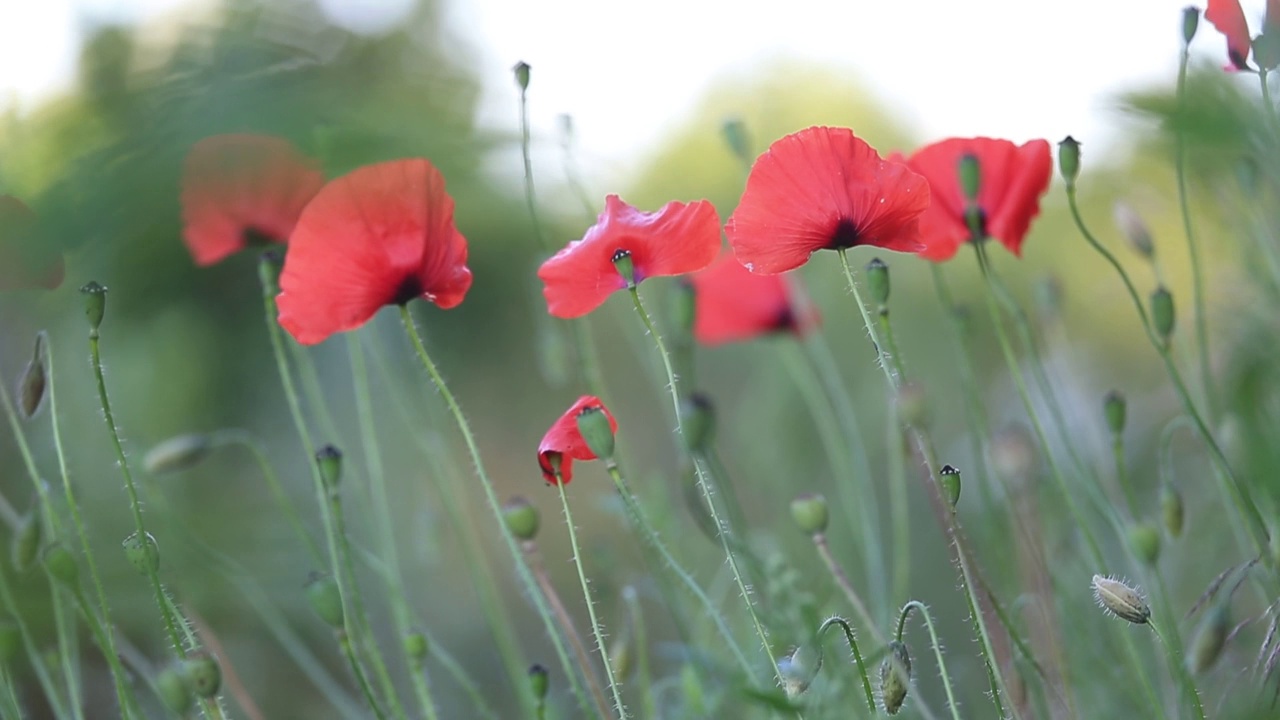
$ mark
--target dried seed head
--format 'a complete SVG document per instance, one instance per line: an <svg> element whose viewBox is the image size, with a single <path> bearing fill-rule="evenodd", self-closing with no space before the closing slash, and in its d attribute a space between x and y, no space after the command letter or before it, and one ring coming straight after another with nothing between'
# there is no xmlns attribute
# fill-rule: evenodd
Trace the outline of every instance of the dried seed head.
<svg viewBox="0 0 1280 720"><path fill-rule="evenodd" d="M160 562L160 558L157 541L150 533L146 532L141 536L135 532L127 537L122 543L127 559L141 574L150 575L158 571Z"/></svg>
<svg viewBox="0 0 1280 720"><path fill-rule="evenodd" d="M515 497L502 506L504 522L514 537L523 542L531 541L536 538L540 525L540 518L537 509L526 499L522 497Z"/></svg>
<svg viewBox="0 0 1280 720"><path fill-rule="evenodd" d="M1228 604L1220 601L1208 608L1190 644L1187 655L1187 664L1190 671L1197 674L1205 671L1212 667L1221 655L1230 631L1230 617Z"/></svg>
<svg viewBox="0 0 1280 720"><path fill-rule="evenodd" d="M192 693L201 698L209 698L214 696L218 693L221 683L221 677L220 666L214 658L206 653L199 652L189 655L182 663L182 672Z"/></svg>
<svg viewBox="0 0 1280 720"><path fill-rule="evenodd" d="M1149 605L1137 590L1118 580L1095 574L1092 579L1092 586L1096 600L1102 608L1119 618L1134 624L1144 624L1148 622L1151 612Z"/></svg>
<svg viewBox="0 0 1280 720"><path fill-rule="evenodd" d="M889 643L889 651L880 667L880 695L886 714L896 715L904 704L910 685L911 663L908 647L902 642L896 640Z"/></svg>
<svg viewBox="0 0 1280 720"><path fill-rule="evenodd" d="M791 503L790 510L793 520L800 529L807 534L812 535L822 534L827 529L829 521L828 504L823 495L814 493L798 495Z"/></svg>
<svg viewBox="0 0 1280 720"><path fill-rule="evenodd" d="M44 353L44 332L37 333L34 353L19 379L17 390L18 408L23 419L31 419L39 410L42 405L47 385L46 364Z"/></svg>
<svg viewBox="0 0 1280 720"><path fill-rule="evenodd" d="M159 474L184 470L193 467L206 457L211 448L210 437L204 434L186 434L170 438L154 446L144 457L143 464L148 473Z"/></svg>

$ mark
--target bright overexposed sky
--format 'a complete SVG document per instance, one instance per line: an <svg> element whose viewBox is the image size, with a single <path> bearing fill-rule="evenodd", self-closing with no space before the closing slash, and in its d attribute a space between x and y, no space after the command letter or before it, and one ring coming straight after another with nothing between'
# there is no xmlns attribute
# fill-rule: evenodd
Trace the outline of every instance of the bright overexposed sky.
<svg viewBox="0 0 1280 720"><path fill-rule="evenodd" d="M511 128L519 110L509 68L519 59L532 64L531 111L535 132L552 137L561 112L573 115L583 155L607 175L626 173L719 77L744 73L775 58L808 59L848 71L929 139L952 135L988 135L1020 140L1073 135L1093 151L1106 151L1114 141L1117 116L1111 102L1118 92L1156 82L1173 82L1180 45L1181 0L1074 0L1070 3L1033 0L643 0L451 0L446 11L449 25L471 48L486 86L481 121L490 127ZM106 21L143 21L182 6L191 0L0 0L0 102L30 103L70 83L81 29ZM409 0L321 0L337 21L372 32L404 10ZM1203 21L1194 55L1225 63L1225 40ZM1265 0L1242 2L1253 26L1259 26Z"/></svg>

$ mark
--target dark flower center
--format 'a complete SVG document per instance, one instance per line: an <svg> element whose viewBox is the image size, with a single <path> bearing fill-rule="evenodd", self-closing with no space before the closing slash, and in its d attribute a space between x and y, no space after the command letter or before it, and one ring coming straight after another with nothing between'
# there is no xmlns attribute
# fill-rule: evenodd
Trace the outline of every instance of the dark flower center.
<svg viewBox="0 0 1280 720"><path fill-rule="evenodd" d="M964 214L966 223L970 232L970 240L981 240L987 238L987 215L985 210L979 206L974 205L967 209Z"/></svg>
<svg viewBox="0 0 1280 720"><path fill-rule="evenodd" d="M794 332L799 329L798 320L792 308L788 306L779 311L770 328L772 332L784 333L787 332Z"/></svg>
<svg viewBox="0 0 1280 720"><path fill-rule="evenodd" d="M840 218L832 232L826 247L830 249L840 249L853 247L860 243L859 231L853 220L846 218Z"/></svg>
<svg viewBox="0 0 1280 720"><path fill-rule="evenodd" d="M424 289L421 282L418 277L412 275L405 278L396 289L388 303L388 304L405 305L412 300L424 294Z"/></svg>
<svg viewBox="0 0 1280 720"><path fill-rule="evenodd" d="M273 236L253 226L248 226L242 230L242 241L245 247L260 247L272 244L277 241Z"/></svg>

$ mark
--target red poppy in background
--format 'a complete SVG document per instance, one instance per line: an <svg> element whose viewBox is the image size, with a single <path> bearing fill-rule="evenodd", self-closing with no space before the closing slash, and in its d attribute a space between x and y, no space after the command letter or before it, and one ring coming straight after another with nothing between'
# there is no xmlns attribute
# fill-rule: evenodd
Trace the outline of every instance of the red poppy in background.
<svg viewBox="0 0 1280 720"><path fill-rule="evenodd" d="M37 217L23 202L12 196L0 195L0 290L55 289L63 282L65 271L64 262L60 252L48 244L36 230Z"/></svg>
<svg viewBox="0 0 1280 720"><path fill-rule="evenodd" d="M602 410L612 430L617 433L617 421L597 397L585 395L577 400L562 416L555 421L543 437L538 449L538 462L543 476L548 484L569 483L572 479L572 461L597 459L580 433L577 419L584 409L593 408Z"/></svg>
<svg viewBox="0 0 1280 720"><path fill-rule="evenodd" d="M1238 0L1209 0L1203 16L1227 39L1230 64L1226 69L1247 71L1252 70L1248 64L1254 42L1244 13ZM1262 37L1268 37L1280 31L1280 0L1267 0ZM1263 62L1255 54L1254 61L1264 65L1269 69L1273 68L1280 57L1268 58Z"/></svg>
<svg viewBox="0 0 1280 720"><path fill-rule="evenodd" d="M419 296L447 310L460 304L472 283L472 274L466 265L467 243L454 224L454 201L445 191L445 181L437 169L426 159L402 159L362 167L325 185L303 212L292 235L280 279L281 292L277 297L280 324L302 344L316 344L335 333L360 327L385 305L402 305Z"/></svg>
<svg viewBox="0 0 1280 720"><path fill-rule="evenodd" d="M629 253L634 270L634 280L637 284L649 277L679 275L700 270L712 263L720 249L720 221L714 206L706 199L691 203L669 202L656 212L643 212L627 204L616 195L606 197L606 206L595 224L587 230L582 239L572 242L541 265L537 275L545 283L544 292L550 314L557 317L572 318L588 314L605 302L610 294L628 286L614 263L619 254Z"/></svg>
<svg viewBox="0 0 1280 720"><path fill-rule="evenodd" d="M197 265L208 266L248 246L286 242L302 210L324 184L324 176L315 162L303 155L287 140L270 136L247 134L228 134L205 138L194 145L186 157L182 179L181 199L185 242Z"/></svg>
<svg viewBox="0 0 1280 720"><path fill-rule="evenodd" d="M934 143L918 150L907 162L913 170L928 179L932 193L932 206L921 216L920 227L924 248L918 253L929 260L942 261L951 258L962 244L971 239L971 231L966 219L967 202L960 184L959 170L961 158L971 155L977 158L980 178L977 203L983 226L983 236L997 239L1016 256L1020 255L1020 247L1032 220L1039 212L1039 199L1048 190L1053 169L1050 147L1045 140L1034 140L1020 146L1006 140L983 138L962 139L954 138Z"/></svg>
<svg viewBox="0 0 1280 720"><path fill-rule="evenodd" d="M729 253L724 253L714 264L689 278L695 290L695 310L694 337L706 346L750 340L760 336L786 332L801 334L818 322L818 316L792 278L782 274L760 275L750 272Z"/></svg>
<svg viewBox="0 0 1280 720"><path fill-rule="evenodd" d="M742 199L724 229L739 261L754 273L777 274L801 266L815 251L869 245L911 253L919 249L918 217L929 205L930 190L927 182L904 165L883 160L873 148L846 128L813 127L777 140L753 163Z"/></svg>

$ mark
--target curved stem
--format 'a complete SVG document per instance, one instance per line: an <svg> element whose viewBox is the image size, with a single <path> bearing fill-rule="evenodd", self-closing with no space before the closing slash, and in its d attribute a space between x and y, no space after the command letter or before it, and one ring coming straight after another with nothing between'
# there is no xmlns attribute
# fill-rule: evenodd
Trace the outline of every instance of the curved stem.
<svg viewBox="0 0 1280 720"><path fill-rule="evenodd" d="M905 604L901 612L895 635L895 639L901 642L908 617L913 609L918 611L924 618L931 643L943 682L949 708L954 720L960 720L959 712L952 687L950 676L947 669L932 617L927 607L919 601L912 600Z"/></svg>
<svg viewBox="0 0 1280 720"><path fill-rule="evenodd" d="M837 583L876 641L883 645L886 641L885 637L871 616L865 604L854 588L843 568L837 563L831 552L825 534L817 533L812 536L813 542L822 560Z"/></svg>
<svg viewBox="0 0 1280 720"><path fill-rule="evenodd" d="M1176 651L1166 639L1155 624L1148 621L1148 625L1159 641L1165 648L1169 656L1170 665L1176 667L1183 681L1197 717L1201 720L1206 720L1206 715L1201 700L1186 665L1185 659L1180 652Z"/></svg>
<svg viewBox="0 0 1280 720"><path fill-rule="evenodd" d="M1192 275L1196 341L1203 396L1211 416L1215 416L1215 395L1213 391L1209 352L1209 341L1203 267L1193 227L1188 196L1186 170L1186 143L1185 132L1182 126L1184 119L1180 117L1176 130L1175 169L1180 210L1184 233L1186 239ZM1176 92L1177 108L1180 116L1186 109L1186 83L1189 61L1189 48L1184 46L1180 58ZM1263 86L1265 91L1266 84L1264 79Z"/></svg>
<svg viewBox="0 0 1280 720"><path fill-rule="evenodd" d="M820 650L823 635L831 626L838 626L842 629L848 645L853 656L859 673L869 710L874 714L876 710L875 701L866 666L851 625L841 617L832 617L825 620L816 632L817 642Z"/></svg>

